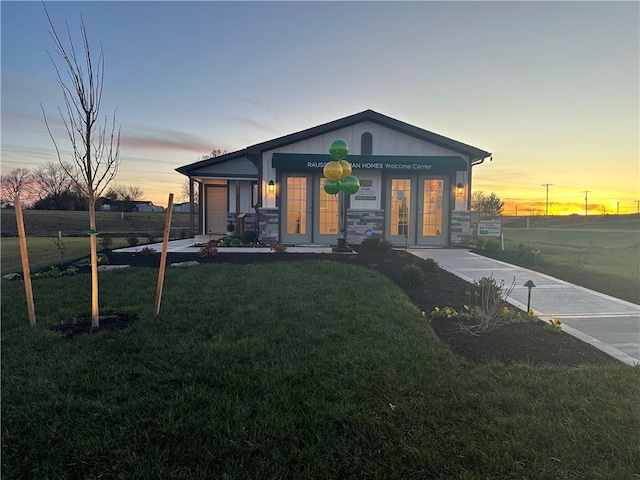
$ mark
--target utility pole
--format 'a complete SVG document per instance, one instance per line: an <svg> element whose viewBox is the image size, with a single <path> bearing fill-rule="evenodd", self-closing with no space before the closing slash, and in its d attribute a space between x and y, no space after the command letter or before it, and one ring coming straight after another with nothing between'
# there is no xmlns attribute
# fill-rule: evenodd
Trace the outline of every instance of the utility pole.
<svg viewBox="0 0 640 480"><path fill-rule="evenodd" d="M590 193L590 191L584 191L585 195L585 216L589 215L588 214L588 193Z"/></svg>
<svg viewBox="0 0 640 480"><path fill-rule="evenodd" d="M546 203L545 216L548 216L549 214L549 186L550 186L554 185L552 184L546 183L548 184L543 184L542 186L546 187Z"/></svg>
<svg viewBox="0 0 640 480"><path fill-rule="evenodd" d="M640 215L640 200L636 200L635 202L637 203L637 213L639 213Z"/></svg>

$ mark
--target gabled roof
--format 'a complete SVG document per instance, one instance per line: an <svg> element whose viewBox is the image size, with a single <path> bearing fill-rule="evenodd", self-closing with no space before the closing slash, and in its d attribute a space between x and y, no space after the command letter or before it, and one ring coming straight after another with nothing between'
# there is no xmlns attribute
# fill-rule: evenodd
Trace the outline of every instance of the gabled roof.
<svg viewBox="0 0 640 480"><path fill-rule="evenodd" d="M265 151L276 149L297 142L301 141L362 122L369 121L391 129L396 130L419 139L451 150L467 156L471 161L483 159L489 157L491 153L483 150L389 117L369 109L362 112L304 130L250 146L244 149L224 155L204 160L175 169L181 173L187 175L193 170L247 155L259 154Z"/></svg>
<svg viewBox="0 0 640 480"><path fill-rule="evenodd" d="M218 156L206 159L190 164L174 169L178 172L188 176L190 172L205 167L232 160L241 157L245 156L247 153L247 149L241 150Z"/></svg>
<svg viewBox="0 0 640 480"><path fill-rule="evenodd" d="M256 153L277 148L324 134L342 128L366 121L373 122L388 128L393 129L427 142L444 147L468 156L472 160L487 158L491 153L483 150L434 133L384 115L369 109L359 113L288 135L247 147L248 153Z"/></svg>

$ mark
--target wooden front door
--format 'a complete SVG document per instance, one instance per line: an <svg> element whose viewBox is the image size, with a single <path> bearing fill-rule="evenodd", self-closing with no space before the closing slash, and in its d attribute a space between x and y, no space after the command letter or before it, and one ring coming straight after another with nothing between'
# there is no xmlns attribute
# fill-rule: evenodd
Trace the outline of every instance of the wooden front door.
<svg viewBox="0 0 640 480"><path fill-rule="evenodd" d="M217 185L213 186L209 185L206 188L206 218L205 233L220 234L224 235L226 232L228 201L227 185Z"/></svg>

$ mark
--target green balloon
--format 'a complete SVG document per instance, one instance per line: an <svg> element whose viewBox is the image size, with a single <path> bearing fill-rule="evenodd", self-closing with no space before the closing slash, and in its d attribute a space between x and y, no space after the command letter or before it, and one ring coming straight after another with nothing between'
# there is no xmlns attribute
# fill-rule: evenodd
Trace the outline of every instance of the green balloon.
<svg viewBox="0 0 640 480"><path fill-rule="evenodd" d="M352 175L350 175L343 179L341 188L347 195L351 195L356 193L360 189L360 184L358 178Z"/></svg>
<svg viewBox="0 0 640 480"><path fill-rule="evenodd" d="M348 155L349 149L348 145L345 141L341 140L336 140L332 142L330 147L329 152L331 156L334 160L342 160Z"/></svg>
<svg viewBox="0 0 640 480"><path fill-rule="evenodd" d="M324 184L323 186L326 193L333 195L338 194L341 188L342 181L338 180L333 180L325 179Z"/></svg>

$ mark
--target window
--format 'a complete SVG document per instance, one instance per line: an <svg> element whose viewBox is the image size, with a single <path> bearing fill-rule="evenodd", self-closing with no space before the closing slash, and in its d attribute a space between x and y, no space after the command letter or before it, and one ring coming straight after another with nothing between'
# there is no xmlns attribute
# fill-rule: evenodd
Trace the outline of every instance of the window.
<svg viewBox="0 0 640 480"><path fill-rule="evenodd" d="M361 139L361 155L372 155L373 151L372 152L373 141L372 134L368 132L366 132L362 134Z"/></svg>

